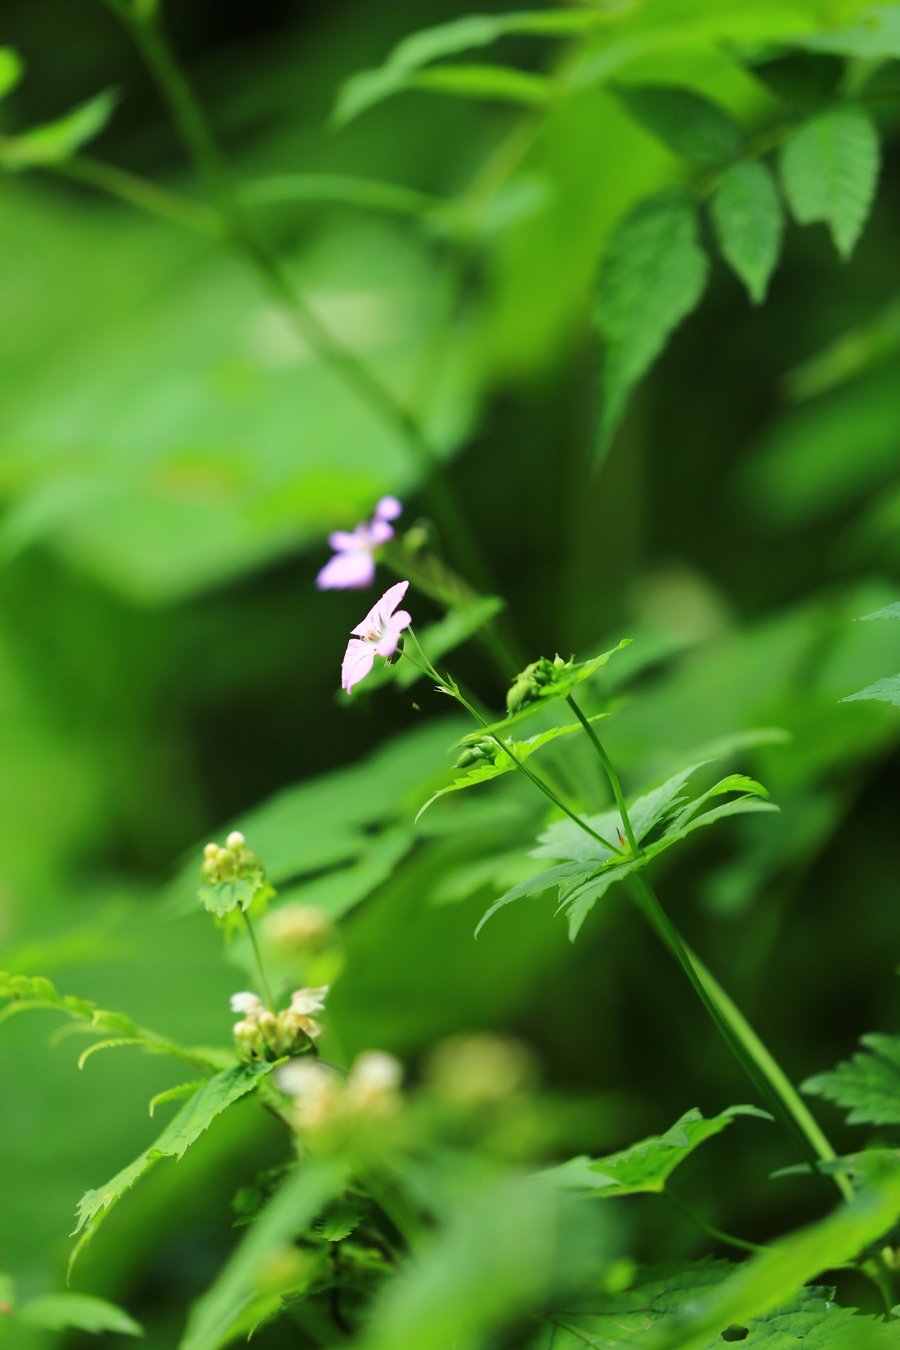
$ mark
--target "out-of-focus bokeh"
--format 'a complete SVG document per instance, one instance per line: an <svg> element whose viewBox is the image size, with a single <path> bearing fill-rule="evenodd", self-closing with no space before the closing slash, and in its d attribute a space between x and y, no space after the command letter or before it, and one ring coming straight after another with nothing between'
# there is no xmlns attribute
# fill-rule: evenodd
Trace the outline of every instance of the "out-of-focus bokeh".
<svg viewBox="0 0 900 1350"><path fill-rule="evenodd" d="M618 898L597 909L574 946L545 896L498 917L475 944L472 929L499 887L524 875L541 808L511 782L411 824L419 805L441 781L459 724L425 685L345 700L338 687L345 635L371 601L365 595L316 591L328 530L351 527L389 492L454 568L506 602L505 630L524 655L591 653L628 634L637 640L604 686L616 711L607 739L631 787L652 783L692 748L756 726L784 728L792 738L750 751L735 766L759 773L782 808L683 852L662 877L673 912L800 1080L848 1053L860 1032L895 1026L896 709L837 700L898 668L897 625L854 621L896 598L900 554L897 102L877 108L885 154L875 208L850 263L840 263L823 226L790 227L766 304L752 307L735 277L717 262L705 297L639 391L607 454L596 455L597 345L588 318L591 279L611 228L633 201L684 176L678 159L597 82L543 108L406 91L338 129L330 117L346 77L379 64L403 34L465 13L452 3L235 4L167 5L171 41L204 105L254 220L319 319L417 414L436 453L430 462L300 335L239 252L53 172L6 174L0 182L3 319L0 338L0 967L37 974L196 1044L229 1037L227 997L241 977L221 963L219 936L189 903L199 844L238 823L265 858L265 833L293 840L280 883L341 913L348 961L332 1005L342 1049L380 1045L414 1064L437 1038L466 1029L500 1027L529 1041L550 1085L596 1099L572 1149L606 1149L665 1127L692 1104L716 1112L746 1091L668 961ZM35 1016L2 1027L0 1266L32 1291L61 1287L75 1201L150 1141L145 1100L178 1078L165 1062L110 1052L77 1071L70 1041L44 1053L54 1019ZM79 1285L122 1301L148 1325L148 1346L175 1345L187 1303L207 1285L231 1243L229 1197L282 1143L249 1109L220 1121L196 1156L154 1172L95 1240ZM204 190L146 70L112 12L89 0L6 0L0 39L22 55L25 77L0 108L0 134L50 120L107 87L119 94L114 117L85 152L201 203ZM754 126L773 117L774 95L715 36L642 54L634 77L693 83ZM747 1176L735 1171L719 1219L750 1212L759 1231L804 1216L807 1194L790 1179L763 1191L753 1178L784 1161L778 1140L749 1130ZM469 643L451 658L454 671L496 707L505 686L479 646ZM550 71L568 46L510 36L490 52L526 71ZM346 177L396 185L393 208L347 200ZM627 1217L641 1254L662 1258L649 1213L637 1207ZM479 550L477 559L445 508L450 491ZM260 803L302 782L266 815ZM410 592L423 621L439 611Z"/></svg>

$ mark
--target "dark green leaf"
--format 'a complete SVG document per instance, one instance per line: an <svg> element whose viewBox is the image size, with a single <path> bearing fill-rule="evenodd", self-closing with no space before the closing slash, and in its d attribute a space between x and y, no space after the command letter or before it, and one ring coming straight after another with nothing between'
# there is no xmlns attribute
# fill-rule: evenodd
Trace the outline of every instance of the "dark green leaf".
<svg viewBox="0 0 900 1350"><path fill-rule="evenodd" d="M715 167L726 164L740 153L743 138L741 129L728 113L715 103L690 89L672 85L648 85L617 85L615 92L635 118L674 151L701 167Z"/></svg>
<svg viewBox="0 0 900 1350"><path fill-rule="evenodd" d="M721 178L711 202L711 215L722 254L746 286L752 300L760 304L765 296L769 280L778 260L783 230L783 215L774 179L768 167L759 161L747 161L733 165Z"/></svg>
<svg viewBox="0 0 900 1350"><path fill-rule="evenodd" d="M843 106L826 112L807 122L791 135L783 149L780 165L785 192L793 214L800 224L822 221L828 225L841 257L849 257L861 233L874 198L879 168L879 148L877 132L870 118L857 107Z"/></svg>
<svg viewBox="0 0 900 1350"><path fill-rule="evenodd" d="M848 1110L848 1124L900 1125L900 1038L874 1033L861 1038L861 1043L866 1049L831 1070L808 1079L803 1085L803 1091L821 1096Z"/></svg>
<svg viewBox="0 0 900 1350"><path fill-rule="evenodd" d="M602 260L594 301L594 319L605 349L604 399L600 435L605 444L619 422L632 389L661 353L669 336L699 303L706 285L709 264L697 238L696 209L688 197L677 191L666 191L642 201L615 229Z"/></svg>

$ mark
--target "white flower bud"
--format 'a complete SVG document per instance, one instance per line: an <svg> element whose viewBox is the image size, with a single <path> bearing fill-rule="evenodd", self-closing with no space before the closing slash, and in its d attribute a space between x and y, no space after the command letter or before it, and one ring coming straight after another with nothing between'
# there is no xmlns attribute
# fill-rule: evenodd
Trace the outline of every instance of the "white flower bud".
<svg viewBox="0 0 900 1350"><path fill-rule="evenodd" d="M206 859L215 860L218 856L221 847L216 842L210 842L205 845L203 852Z"/></svg>
<svg viewBox="0 0 900 1350"><path fill-rule="evenodd" d="M395 1057L383 1051L371 1050L360 1054L355 1061L350 1072L350 1085L364 1094L392 1092L400 1087L403 1077L403 1066Z"/></svg>
<svg viewBox="0 0 900 1350"><path fill-rule="evenodd" d="M245 836L239 831L233 831L227 836L226 843L226 847L230 850L236 850L244 846L245 842Z"/></svg>

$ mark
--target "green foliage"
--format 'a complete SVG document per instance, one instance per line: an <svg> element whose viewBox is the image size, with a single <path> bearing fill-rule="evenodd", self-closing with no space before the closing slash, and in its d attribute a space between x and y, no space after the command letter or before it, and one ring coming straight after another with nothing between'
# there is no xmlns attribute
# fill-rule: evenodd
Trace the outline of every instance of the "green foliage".
<svg viewBox="0 0 900 1350"><path fill-rule="evenodd" d="M848 105L824 112L794 131L785 143L780 163L783 184L791 210L800 225L822 221L828 225L837 248L843 259L850 256L863 229L874 199L879 167L879 146L877 132L869 117L858 108Z"/></svg>
<svg viewBox="0 0 900 1350"><path fill-rule="evenodd" d="M554 1169L552 1174L562 1185L601 1197L663 1192L670 1176L702 1143L722 1132L737 1116L753 1116L769 1120L769 1114L751 1106L736 1106L728 1109L713 1117L705 1118L697 1108L685 1112L673 1126L662 1135L649 1137L619 1152L597 1159L586 1157L575 1158Z"/></svg>
<svg viewBox="0 0 900 1350"><path fill-rule="evenodd" d="M518 709L505 718L465 737L463 743L482 737L485 733L494 734L506 731L540 711L550 702L570 696L581 683L590 679L607 664L610 658L630 645L631 638L621 640L614 648L581 662L576 662L573 658L565 662L559 655L551 662L547 657L532 663L516 678L507 696L507 704L518 702ZM513 700L512 695L521 681L525 686L522 700ZM536 676L532 675L536 667L541 667Z"/></svg>
<svg viewBox="0 0 900 1350"><path fill-rule="evenodd" d="M0 98L6 97L16 86L21 78L23 70L22 63L16 51L9 47L0 47Z"/></svg>
<svg viewBox="0 0 900 1350"><path fill-rule="evenodd" d="M447 64L427 69L410 78L408 87L466 98L485 99L531 107L538 107L550 101L554 85L546 77L504 66Z"/></svg>
<svg viewBox="0 0 900 1350"><path fill-rule="evenodd" d="M19 1323L52 1331L77 1330L95 1334L110 1332L120 1335L141 1337L144 1333L142 1327L124 1310L101 1298L74 1292L64 1292L36 1297L15 1308L14 1324Z"/></svg>
<svg viewBox="0 0 900 1350"><path fill-rule="evenodd" d="M885 702L900 707L900 674L883 678L857 692L843 697L842 702L861 701ZM867 615L861 616L863 620L900 619L900 603L894 603Z"/></svg>
<svg viewBox="0 0 900 1350"><path fill-rule="evenodd" d="M220 1114L235 1102L256 1089L261 1078L271 1071L272 1064L260 1063L235 1065L217 1074L204 1083L175 1115L154 1143L101 1187L87 1191L78 1203L75 1235L81 1235L70 1256L70 1269L112 1208L121 1198L156 1162L167 1157L181 1158Z"/></svg>
<svg viewBox="0 0 900 1350"><path fill-rule="evenodd" d="M0 166L13 171L50 166L65 161L102 132L110 120L117 102L117 94L107 89L61 117L33 128L14 137L0 140Z"/></svg>
<svg viewBox="0 0 900 1350"><path fill-rule="evenodd" d="M711 215L722 254L746 286L753 302L759 304L764 300L771 275L778 261L783 229L783 215L774 179L768 167L759 161L748 160L734 164L722 175L711 202Z"/></svg>
<svg viewBox="0 0 900 1350"><path fill-rule="evenodd" d="M604 346L604 392L600 439L607 441L620 420L632 389L656 360L670 335L699 303L706 285L709 264L697 238L696 208L688 195L678 190L667 190L642 201L617 225L604 254L594 297L593 317Z"/></svg>
<svg viewBox="0 0 900 1350"><path fill-rule="evenodd" d="M848 1124L900 1125L900 1038L874 1033L861 1038L861 1044L866 1048L832 1070L810 1077L803 1086L804 1091L821 1096L848 1110Z"/></svg>
<svg viewBox="0 0 900 1350"><path fill-rule="evenodd" d="M687 88L661 85L623 85L615 87L615 91L635 118L675 152L702 168L722 167L741 152L743 138L740 127L719 105Z"/></svg>

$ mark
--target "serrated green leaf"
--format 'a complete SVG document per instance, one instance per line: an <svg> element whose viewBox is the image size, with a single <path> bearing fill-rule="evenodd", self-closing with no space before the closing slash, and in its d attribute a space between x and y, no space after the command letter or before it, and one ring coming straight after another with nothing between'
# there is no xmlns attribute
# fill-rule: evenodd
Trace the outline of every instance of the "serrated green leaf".
<svg viewBox="0 0 900 1350"><path fill-rule="evenodd" d="M109 1332L131 1336L142 1336L144 1332L140 1324L121 1308L101 1298L73 1292L62 1292L32 1299L17 1310L17 1320L51 1331L73 1329L95 1334Z"/></svg>
<svg viewBox="0 0 900 1350"><path fill-rule="evenodd" d="M100 93L58 119L42 124L14 137L5 138L0 144L0 166L14 171L54 164L65 160L98 135L107 125L117 102L117 96L111 89Z"/></svg>
<svg viewBox="0 0 900 1350"><path fill-rule="evenodd" d="M674 1323L679 1323L710 1299L741 1269L730 1262L708 1260L640 1269L635 1280L625 1290L605 1292L580 1300L576 1307L547 1314L547 1329L530 1342L527 1350L625 1350L629 1347L648 1347ZM826 1350L885 1350L895 1343L895 1330L878 1318L861 1316L834 1303L834 1290L826 1287L811 1287L800 1290L771 1312L724 1324L703 1343L703 1350L718 1350L732 1340L751 1350Z"/></svg>
<svg viewBox="0 0 900 1350"><path fill-rule="evenodd" d="M884 702L900 707L900 673L880 679L863 689L841 699L840 702L863 701L873 701Z"/></svg>
<svg viewBox="0 0 900 1350"><path fill-rule="evenodd" d="M715 797L736 793L745 794L765 800L769 800L769 794L766 788L756 780L744 774L731 774L720 780L698 797L689 803L672 821L664 836L681 830L711 800Z"/></svg>
<svg viewBox="0 0 900 1350"><path fill-rule="evenodd" d="M216 1350L228 1341L232 1328L257 1294L267 1265L272 1255L303 1232L323 1209L343 1190L346 1178L344 1166L336 1160L306 1158L288 1177L266 1206L258 1221L249 1228L210 1288L195 1304L191 1311L186 1332L179 1345L179 1350Z"/></svg>
<svg viewBox="0 0 900 1350"><path fill-rule="evenodd" d="M507 14L466 16L410 35L395 48L381 67L354 75L340 88L333 120L339 125L344 125L355 117L408 87L423 68L432 62L474 48L484 47L507 35L523 35L539 37L560 37L573 36L601 26L608 20L601 12L573 8L554 11L516 12Z"/></svg>
<svg viewBox="0 0 900 1350"><path fill-rule="evenodd" d="M639 203L614 230L601 263L593 304L594 321L605 347L601 440L604 446L619 423L631 391L662 351L669 336L698 304L706 286L709 262L698 241L695 205L683 192L669 189Z"/></svg>
<svg viewBox="0 0 900 1350"><path fill-rule="evenodd" d="M900 1037L874 1033L861 1038L861 1044L866 1048L832 1070L813 1076L803 1084L803 1091L820 1096L848 1110L847 1124L900 1125Z"/></svg>
<svg viewBox="0 0 900 1350"><path fill-rule="evenodd" d="M531 107L544 105L551 100L554 87L553 81L545 76L504 66L447 64L434 67L411 76L407 83L409 88L443 93L457 97L491 100Z"/></svg>
<svg viewBox="0 0 900 1350"><path fill-rule="evenodd" d="M704 1142L722 1132L737 1116L752 1116L771 1121L769 1114L752 1106L735 1106L711 1118L704 1118L697 1108L689 1110L664 1134L647 1138L623 1150L602 1158L579 1157L552 1169L550 1174L567 1187L602 1197L662 1192L669 1178L679 1165Z"/></svg>
<svg viewBox="0 0 900 1350"><path fill-rule="evenodd" d="M887 619L896 620L900 620L900 602L895 602L871 613L861 616L861 621L883 620Z"/></svg>
<svg viewBox="0 0 900 1350"><path fill-rule="evenodd" d="M468 768L449 785L438 790L425 802L416 815L416 822L432 804L443 796L478 785L516 769L517 763L524 763L539 749L559 738L581 730L581 723L576 722L551 728L525 740L517 740L501 737L508 753L496 747L497 758L495 762L483 762ZM588 720L593 723L604 718L608 714L597 714Z"/></svg>
<svg viewBox="0 0 900 1350"><path fill-rule="evenodd" d="M783 214L774 178L766 165L758 161L745 161L734 165L722 175L712 200L710 210L720 249L725 259L745 285L754 303L761 303L765 296L769 280L778 260L783 232Z"/></svg>
<svg viewBox="0 0 900 1350"><path fill-rule="evenodd" d="M360 1206L348 1202L344 1202L331 1207L322 1218L314 1226L315 1233L326 1241L333 1243L342 1241L357 1229L363 1218L363 1211Z"/></svg>
<svg viewBox="0 0 900 1350"><path fill-rule="evenodd" d="M21 59L15 50L4 45L0 50L0 99L6 97L16 86L20 81L23 71L23 65Z"/></svg>
<svg viewBox="0 0 900 1350"><path fill-rule="evenodd" d="M823 113L804 124L789 137L782 151L780 169L785 192L793 214L800 224L827 223L839 253L844 259L849 257L861 233L874 198L879 168L878 134L870 118L858 108L846 105Z"/></svg>
<svg viewBox="0 0 900 1350"><path fill-rule="evenodd" d="M822 1220L785 1237L743 1265L721 1285L680 1312L660 1334L646 1338L646 1350L706 1350L730 1326L747 1326L748 1320L770 1316L808 1282L824 1272L852 1260L891 1229L900 1214L900 1157L884 1155L867 1188ZM883 1344L888 1345L896 1342L896 1329L875 1323L885 1333ZM868 1345L865 1340L843 1341L847 1348ZM815 1346L816 1342L810 1336L803 1345Z"/></svg>
<svg viewBox="0 0 900 1350"><path fill-rule="evenodd" d="M183 1083L164 1090L154 1095L148 1103L148 1115L153 1118L156 1108L171 1101L179 1100L193 1095L197 1090L203 1086L206 1080L200 1079Z"/></svg>
<svg viewBox="0 0 900 1350"><path fill-rule="evenodd" d="M593 676L606 665L610 658L630 645L633 639L624 638L613 648L592 658L579 662L566 663L557 669L549 682L539 687L534 699L517 712L478 731L470 733L463 737L460 743L465 744L480 739L487 733L499 734L505 732L531 717L555 700L568 697L576 687Z"/></svg>
<svg viewBox="0 0 900 1350"><path fill-rule="evenodd" d="M133 1037L114 1037L95 1042L84 1050L79 1057L77 1063L78 1069L83 1069L88 1059L95 1053L109 1049L127 1046L140 1046L140 1039Z"/></svg>
<svg viewBox="0 0 900 1350"><path fill-rule="evenodd" d="M168 1157L179 1159L221 1113L256 1087L261 1077L271 1071L272 1064L238 1064L207 1080L172 1119L155 1142L132 1162L101 1187L87 1191L78 1204L75 1234L81 1236L72 1253L69 1264L70 1270L81 1251L113 1207L130 1188L160 1159Z"/></svg>
<svg viewBox="0 0 900 1350"><path fill-rule="evenodd" d="M674 85L647 85L617 85L614 90L632 116L674 151L700 167L715 167L726 164L740 153L743 140L741 128L725 110L709 99L690 89Z"/></svg>
<svg viewBox="0 0 900 1350"><path fill-rule="evenodd" d="M228 881L211 884L205 883L198 888L197 895L206 910L222 919L234 911L246 912L254 902L262 890L267 888L261 872L253 877L241 877Z"/></svg>

